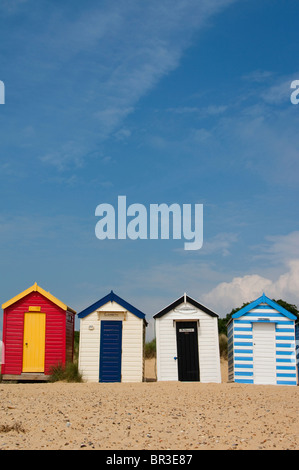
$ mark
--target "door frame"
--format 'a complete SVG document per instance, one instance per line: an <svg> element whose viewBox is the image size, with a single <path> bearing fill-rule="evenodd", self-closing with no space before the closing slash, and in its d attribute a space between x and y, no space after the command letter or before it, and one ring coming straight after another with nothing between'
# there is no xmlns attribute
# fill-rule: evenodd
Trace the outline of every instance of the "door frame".
<svg viewBox="0 0 299 470"><path fill-rule="evenodd" d="M101 320L100 333L100 348L99 369L99 381L100 383L104 382L101 377L102 368L103 362L103 345L104 347L103 338L103 329L105 325L110 324L120 324L120 339L118 355L119 376L119 380L113 381L111 382L117 382L115 383L121 382L122 376L122 347L123 337L122 339L123 331L123 321L121 320Z"/></svg>
<svg viewBox="0 0 299 470"><path fill-rule="evenodd" d="M276 328L276 324L273 322L258 322L258 321L252 323L252 333L253 355L253 380L254 384L267 385L276 385L277 380L276 373L276 334L275 336ZM256 366L257 366L256 361L257 356L256 355L255 340L256 342L255 335L255 325L271 325L271 326L273 333L273 382L269 383L267 382L263 383L259 381L257 383L256 380L257 379Z"/></svg>
<svg viewBox="0 0 299 470"><path fill-rule="evenodd" d="M178 375L178 381L189 381L200 382L200 367L199 354L198 331L198 323L199 323L197 319L187 320L181 319L183 320L175 320L176 330L176 335L177 355L178 369L177 367ZM194 363L195 376L192 380L188 380L184 374L185 370L184 369L184 364L186 357L180 356L181 352L179 349L180 348L179 343L179 329L185 329L194 328L193 336L194 340L193 347L193 352L189 356L189 360L191 360L191 355L194 354L194 358L195 364Z"/></svg>
<svg viewBox="0 0 299 470"><path fill-rule="evenodd" d="M23 334L23 346L22 369L22 373L45 373L45 363L46 341L46 313L42 312L36 312L30 311L24 313ZM43 316L44 321L42 326L42 330L38 331L38 335L42 334L42 338L34 344L38 346L42 345L42 349L41 349L39 354L40 362L39 361L40 366L32 366L24 364L26 360L26 350L28 346L28 339L34 343L35 338L32 334L32 330L27 331L26 326L26 315L28 320L31 315L33 319L38 316Z"/></svg>

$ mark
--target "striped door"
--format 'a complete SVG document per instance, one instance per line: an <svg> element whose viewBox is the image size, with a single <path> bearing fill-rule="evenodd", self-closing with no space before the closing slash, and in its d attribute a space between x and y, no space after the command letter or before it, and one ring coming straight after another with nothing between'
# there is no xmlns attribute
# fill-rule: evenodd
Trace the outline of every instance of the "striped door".
<svg viewBox="0 0 299 470"><path fill-rule="evenodd" d="M257 384L276 384L276 360L275 337L275 323L253 323L253 361L254 383Z"/></svg>
<svg viewBox="0 0 299 470"><path fill-rule="evenodd" d="M22 372L44 372L45 354L45 336L46 314L44 313L29 312L24 314L24 325L23 348L23 363Z"/></svg>
<svg viewBox="0 0 299 470"><path fill-rule="evenodd" d="M100 356L100 373L99 382L121 382L121 363L122 341L122 321L101 321Z"/></svg>

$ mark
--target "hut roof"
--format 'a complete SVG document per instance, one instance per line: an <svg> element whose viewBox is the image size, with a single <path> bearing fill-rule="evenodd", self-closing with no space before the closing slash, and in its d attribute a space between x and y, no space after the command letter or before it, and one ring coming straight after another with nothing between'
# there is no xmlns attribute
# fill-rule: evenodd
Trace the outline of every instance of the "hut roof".
<svg viewBox="0 0 299 470"><path fill-rule="evenodd" d="M238 318L244 315L252 309L263 303L268 305L287 317L288 318L292 320L297 320L297 317L273 300L268 297L263 293L263 295L254 301L239 310L239 311L232 315L232 319Z"/></svg>
<svg viewBox="0 0 299 470"><path fill-rule="evenodd" d="M83 310L78 314L78 318L83 318L85 317L110 301L111 302L115 302L117 303L128 311L137 316L138 318L145 319L145 314L123 299L116 294L111 290L111 292L104 297L99 300L85 309Z"/></svg>
<svg viewBox="0 0 299 470"><path fill-rule="evenodd" d="M24 297L33 292L38 292L49 300L51 301L62 309L66 311L69 311L76 314L76 311L69 307L64 303L59 300L51 294L50 293L46 291L35 283L35 284L22 292L8 301L1 305L3 310L20 300Z"/></svg>
<svg viewBox="0 0 299 470"><path fill-rule="evenodd" d="M198 302L192 298L185 294L179 298L175 301L163 309L159 312L155 314L153 318L159 318L161 317L181 304L187 302L191 304L197 308L203 311L209 315L213 317L218 317L218 314L217 314L208 308Z"/></svg>

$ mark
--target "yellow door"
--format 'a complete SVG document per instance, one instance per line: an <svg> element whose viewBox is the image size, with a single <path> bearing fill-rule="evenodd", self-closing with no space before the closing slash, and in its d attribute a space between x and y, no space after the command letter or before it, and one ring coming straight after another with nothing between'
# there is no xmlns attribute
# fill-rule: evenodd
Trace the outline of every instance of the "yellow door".
<svg viewBox="0 0 299 470"><path fill-rule="evenodd" d="M24 324L23 360L23 372L44 372L45 352L45 333L46 313L33 313L29 312L25 313Z"/></svg>

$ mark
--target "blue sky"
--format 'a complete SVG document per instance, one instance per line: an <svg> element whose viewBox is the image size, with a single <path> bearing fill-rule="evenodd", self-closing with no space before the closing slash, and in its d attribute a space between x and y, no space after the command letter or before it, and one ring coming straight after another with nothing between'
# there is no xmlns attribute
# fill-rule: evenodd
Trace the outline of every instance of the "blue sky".
<svg viewBox="0 0 299 470"><path fill-rule="evenodd" d="M265 291L266 295L299 304L299 226L298 222L299 126L299 107L290 102L290 83L299 78L298 47L298 23L299 5L296 0L183 0L69 1L2 0L0 6L0 79L5 83L5 104L0 106L0 161L1 183L0 236L1 298L4 302L36 282L79 312L112 290L146 313L148 321L153 314L186 292L222 316ZM98 240L95 236L95 208L102 203L116 205L118 195L126 195L128 204L204 204L204 244L200 251L184 251L182 240Z"/></svg>

